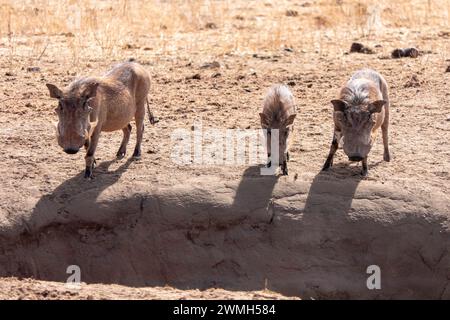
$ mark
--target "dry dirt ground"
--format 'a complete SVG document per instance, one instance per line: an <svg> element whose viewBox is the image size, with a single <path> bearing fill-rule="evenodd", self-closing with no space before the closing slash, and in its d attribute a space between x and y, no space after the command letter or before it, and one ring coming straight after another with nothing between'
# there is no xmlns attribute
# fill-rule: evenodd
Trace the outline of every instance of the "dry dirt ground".
<svg viewBox="0 0 450 320"><path fill-rule="evenodd" d="M175 128L191 129L195 119L202 118L203 128L238 129L259 128L258 114L266 88L275 83L287 83L295 96L299 113L295 125L295 140L291 152L290 175L279 179L312 181L319 172L328 153L333 127L330 100L336 96L339 87L356 70L369 66L383 74L390 86L391 109L390 138L392 161L388 163L382 161L381 135L369 155L369 176L364 183L379 182L414 193L437 189L448 197L450 190L450 108L450 73L444 72L450 64L448 53L450 35L446 29L430 27L406 30L386 27L381 33L368 36L356 36L350 32L336 40L332 32L322 31L319 44L303 47L294 38L288 48L239 52L228 51L223 54L181 47L161 57L144 47L152 45L152 37L143 35L136 41L136 45L121 49L121 57L113 60L89 53L89 47L81 49L84 58L75 65L71 63L66 50L70 35L54 35L39 61L21 62L13 65L7 57L9 51L6 37L0 44L0 138L2 149L0 156L0 222L13 220L16 211L33 204L44 195L49 194L65 181L72 180L68 194L96 187L96 180L83 180L84 158L82 153L71 156L62 152L55 140L56 102L49 98L45 84L49 82L64 86L79 75L100 74L116 63L132 57L144 65L152 76L151 107L160 121L153 127L147 122L144 138L142 160L134 161L114 160L122 136L121 132L103 133L96 154L98 167L94 175L110 175L112 183L127 185L132 189L135 182L143 182L159 187L168 187L193 177L216 176L224 180L239 181L247 166L179 166L170 159L172 147L171 134ZM279 296L263 293L231 293L213 290L204 292L165 289L128 289L113 285L113 293L103 285L88 286L80 292L70 292L53 283L46 284L29 280L8 279L0 281L0 292L12 290L12 298L45 298L57 296L64 298L120 298L125 296L136 298L238 298L275 298ZM321 179L354 179L360 170L359 165L349 164L341 149L335 160L336 167ZM424 53L417 58L390 59L391 49L414 46ZM220 25L217 29L199 31L198 41L209 41L213 47L221 35ZM348 53L352 41L359 41L374 48L375 54ZM253 10L242 10L239 19L251 19L273 9L262 5ZM15 52L18 60L27 49L29 39L39 39L42 34L19 38ZM294 23L300 23L299 17L285 17ZM129 151L133 148L135 136L133 128ZM295 7L301 13L309 7ZM302 38L303 34L299 31L294 37ZM64 196L54 200L64 203ZM203 65L217 61L212 67ZM238 32L258 32L250 29Z"/></svg>
<svg viewBox="0 0 450 320"><path fill-rule="evenodd" d="M0 299L23 300L23 299L54 300L77 300L82 299L93 300L120 300L127 299L138 300L142 299L147 300L151 299L174 300L187 300L185 299L208 300L221 299L231 300L240 299L249 300L253 299L262 300L297 299L294 297L286 297L274 292L268 291L229 291L221 289L210 289L202 291L198 290L180 290L169 287L135 288L117 285L86 284L84 282L77 287L71 287L61 283L46 281L39 281L31 279L0 278Z"/></svg>

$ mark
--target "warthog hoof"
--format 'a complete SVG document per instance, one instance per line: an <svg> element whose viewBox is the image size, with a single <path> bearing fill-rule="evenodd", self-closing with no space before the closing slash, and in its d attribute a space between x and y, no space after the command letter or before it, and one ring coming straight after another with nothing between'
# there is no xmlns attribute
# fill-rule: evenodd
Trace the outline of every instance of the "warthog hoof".
<svg viewBox="0 0 450 320"><path fill-rule="evenodd" d="M133 157L134 160L140 160L141 158L141 151L137 149L135 149L132 157Z"/></svg>
<svg viewBox="0 0 450 320"><path fill-rule="evenodd" d="M390 162L391 158L391 157L389 152L385 152L383 156L384 161L389 162Z"/></svg>
<svg viewBox="0 0 450 320"><path fill-rule="evenodd" d="M159 118L152 116L150 118L150 123L153 125L159 122L160 121Z"/></svg>
<svg viewBox="0 0 450 320"><path fill-rule="evenodd" d="M124 158L124 157L126 153L125 151L121 151L119 150L116 155L116 158L119 160L123 158Z"/></svg>
<svg viewBox="0 0 450 320"><path fill-rule="evenodd" d="M285 162L281 167L282 173L282 175L288 175L288 168Z"/></svg>
<svg viewBox="0 0 450 320"><path fill-rule="evenodd" d="M325 163L322 168L322 171L327 171L333 166L333 162L332 161L329 161L325 162Z"/></svg>
<svg viewBox="0 0 450 320"><path fill-rule="evenodd" d="M84 178L89 179L93 178L93 172L92 168L86 167L85 172Z"/></svg>

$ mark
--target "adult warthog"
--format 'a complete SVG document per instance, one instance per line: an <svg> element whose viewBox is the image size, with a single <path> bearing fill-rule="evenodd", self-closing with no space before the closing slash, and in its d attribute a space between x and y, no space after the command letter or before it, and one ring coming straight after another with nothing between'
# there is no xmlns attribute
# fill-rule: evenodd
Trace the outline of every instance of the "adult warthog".
<svg viewBox="0 0 450 320"><path fill-rule="evenodd" d="M145 104L147 104L150 121L154 125L155 120L150 110L147 97L150 86L150 77L144 68L135 62L125 62L117 65L101 77L81 77L62 90L52 84L47 84L51 98L58 99L58 105L56 109L59 119L57 126L57 137L58 143L67 154L76 154L83 145L87 151L85 158L86 162L85 177L91 179L95 163L94 154L102 131L109 132L122 129L123 133L123 139L117 154L117 158L124 158L132 127L129 122L135 119L137 130L137 139L133 157L138 159L141 155L141 145L144 128Z"/></svg>
<svg viewBox="0 0 450 320"><path fill-rule="evenodd" d="M362 161L362 175L366 176L368 173L367 158L376 137L379 128L381 127L384 149L384 161L390 161L390 155L388 143L389 109L390 106L388 94L388 87L386 81L380 74L373 70L369 69L365 69L357 71L340 91L339 99L333 100L331 102L334 108L333 119L334 117L334 134L328 157L322 169L327 170L332 166L334 156L342 137L343 143L343 148L350 161Z"/></svg>

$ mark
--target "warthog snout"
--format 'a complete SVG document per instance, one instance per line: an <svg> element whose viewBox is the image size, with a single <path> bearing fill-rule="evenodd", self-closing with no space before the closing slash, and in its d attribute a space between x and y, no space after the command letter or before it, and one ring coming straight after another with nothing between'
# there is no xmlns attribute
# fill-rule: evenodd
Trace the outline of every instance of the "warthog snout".
<svg viewBox="0 0 450 320"><path fill-rule="evenodd" d="M363 160L363 157L359 155L352 155L347 158L351 161L358 162Z"/></svg>
<svg viewBox="0 0 450 320"><path fill-rule="evenodd" d="M74 154L79 153L77 152L81 149L77 148L65 148L64 151L65 152L68 154Z"/></svg>

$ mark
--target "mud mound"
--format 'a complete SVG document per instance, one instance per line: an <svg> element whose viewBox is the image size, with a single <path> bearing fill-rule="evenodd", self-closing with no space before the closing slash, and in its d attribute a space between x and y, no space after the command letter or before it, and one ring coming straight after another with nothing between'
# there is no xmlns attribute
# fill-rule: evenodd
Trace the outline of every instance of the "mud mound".
<svg viewBox="0 0 450 320"><path fill-rule="evenodd" d="M28 204L31 210L25 204L22 212L1 214L0 276L17 276L56 281L67 280L66 268L70 265L80 265L82 281L88 283L113 283L137 287L169 285L179 289L204 289L218 287L230 290L260 290L266 288L287 295L321 298L450 298L448 267L450 263L450 210L447 198L435 190L428 189L417 192L397 190L394 186L352 178L341 180L324 174L316 177L312 183L267 177L245 177L238 183L205 177L170 188L156 188L146 183L112 184L109 177L98 177L96 183L81 190L73 187L82 183L81 176L62 185L52 193ZM368 265L378 265L381 270L381 290L367 290Z"/></svg>

